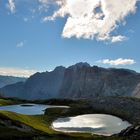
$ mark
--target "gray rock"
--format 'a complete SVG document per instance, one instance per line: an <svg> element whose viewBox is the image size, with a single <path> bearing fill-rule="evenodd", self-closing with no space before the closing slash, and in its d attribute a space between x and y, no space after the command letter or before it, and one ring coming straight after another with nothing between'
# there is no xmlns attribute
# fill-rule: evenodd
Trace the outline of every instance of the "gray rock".
<svg viewBox="0 0 140 140"><path fill-rule="evenodd" d="M106 69L95 66L91 67L84 65L81 67L74 66L66 69L64 77L63 82L60 93L60 97L71 98L91 98L103 96L132 96L139 97L140 93L140 86L138 86L140 83L140 74L137 73L133 71L125 69L117 69L111 68L113 69Z"/></svg>
<svg viewBox="0 0 140 140"><path fill-rule="evenodd" d="M123 136L126 140L140 140L140 127L138 126L130 126L132 127L128 127L128 128L124 130L119 133L119 136Z"/></svg>

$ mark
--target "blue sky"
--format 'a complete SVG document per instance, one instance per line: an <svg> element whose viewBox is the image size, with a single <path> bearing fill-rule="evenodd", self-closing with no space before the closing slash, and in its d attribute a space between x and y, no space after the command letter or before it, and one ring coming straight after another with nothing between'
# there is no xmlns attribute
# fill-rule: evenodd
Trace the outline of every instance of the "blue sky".
<svg viewBox="0 0 140 140"><path fill-rule="evenodd" d="M74 64L78 62L87 62L92 65L96 65L104 67L116 67L129 68L140 72L140 1L135 4L137 8L135 12L128 12L121 20L116 18L115 29L111 29L104 38L108 39L99 39L102 34L101 30L98 30L96 34L92 32L88 37L89 32L83 32L82 29L85 25L80 27L81 30L79 30L79 24L74 21L75 17L66 12L66 14L64 17L60 17L56 16L53 21L45 20L45 18L52 15L60 9L65 8L65 4L58 5L47 1L31 0L30 2L26 0L22 0L19 2L18 0L12 1L14 5L12 9L8 0L1 0L0 3L0 70L0 74L8 75L27 76L36 71L40 71L53 70L55 67L60 65L67 66ZM73 26L68 23L68 18L70 18L73 17L74 25L75 30L68 30L68 27ZM114 42L113 39L114 35L116 37ZM70 8L75 12L77 12L73 10L74 6ZM90 27L86 26L89 28L85 28L90 30ZM66 31L63 30L66 26ZM134 6L129 10L131 11ZM113 7L117 9L119 7ZM104 28L107 28L107 24Z"/></svg>

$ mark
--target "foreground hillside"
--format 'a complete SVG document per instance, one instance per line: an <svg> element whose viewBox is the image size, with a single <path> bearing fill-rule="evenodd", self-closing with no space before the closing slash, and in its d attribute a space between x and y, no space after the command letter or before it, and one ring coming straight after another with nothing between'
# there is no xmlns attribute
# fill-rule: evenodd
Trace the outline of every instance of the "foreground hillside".
<svg viewBox="0 0 140 140"><path fill-rule="evenodd" d="M40 100L33 102L36 103L50 104L61 105L67 105L71 107L69 108L50 108L46 110L45 115L23 115L11 112L5 111L0 111L0 139L5 140L11 139L12 140L18 139L19 140L29 140L27 139L34 140L80 140L114 140L139 140L140 138L140 101L139 99L131 98L124 98L119 97L119 98L110 97L108 98L97 98L94 100L56 100L58 99L46 100L42 101ZM107 137L105 136L101 136L95 135L88 133L67 133L57 132L53 130L50 126L51 126L52 121L59 117L73 116L83 114L89 114L93 113L99 113L112 114L120 117L124 119L125 120L127 120L133 124L133 126L123 131L119 134ZM128 109L131 105L132 103L133 105L133 111L132 108ZM16 103L17 103L17 100L11 100L10 102L12 101ZM18 103L23 103L19 99Z"/></svg>
<svg viewBox="0 0 140 140"><path fill-rule="evenodd" d="M76 99L85 98L92 98L104 96L129 96L140 97L140 74L134 71L126 69L117 69L113 68L107 69L95 66L91 67L89 64L85 63L78 63L78 64L65 68L61 66L56 68L54 71L49 72L37 73L33 75L25 82L21 82L14 84L6 86L5 87L0 89L1 92L7 97L16 97L24 99L40 99L61 98L78 98Z"/></svg>

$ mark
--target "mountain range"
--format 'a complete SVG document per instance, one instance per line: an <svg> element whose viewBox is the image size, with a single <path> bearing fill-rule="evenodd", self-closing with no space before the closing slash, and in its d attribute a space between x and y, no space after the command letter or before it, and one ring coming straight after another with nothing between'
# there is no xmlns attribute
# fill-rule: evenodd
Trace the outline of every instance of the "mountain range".
<svg viewBox="0 0 140 140"><path fill-rule="evenodd" d="M96 66L91 66L87 63L78 63L76 64L71 66L67 68L66 68L62 66L56 67L53 71L49 72L48 71L41 73L36 73L29 78L25 81L23 82L19 82L14 84L8 85L0 89L0 91L4 96L9 97L16 97L24 99L40 99L61 98L72 98L76 99L83 98L89 98L109 96L125 96L140 97L140 73L138 73L132 70L127 69L105 68L100 67Z"/></svg>
<svg viewBox="0 0 140 140"><path fill-rule="evenodd" d="M16 83L22 81L24 82L26 79L27 78L21 77L5 76L1 75L0 75L0 88L1 88L7 85Z"/></svg>

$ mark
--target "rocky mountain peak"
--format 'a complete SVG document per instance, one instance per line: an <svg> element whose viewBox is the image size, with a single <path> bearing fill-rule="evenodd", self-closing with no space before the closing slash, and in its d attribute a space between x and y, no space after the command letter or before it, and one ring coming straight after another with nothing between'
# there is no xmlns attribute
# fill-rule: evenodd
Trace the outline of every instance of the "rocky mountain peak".
<svg viewBox="0 0 140 140"><path fill-rule="evenodd" d="M63 66L59 66L55 68L52 72L54 71L56 72L60 71L58 72L63 72L66 68Z"/></svg>
<svg viewBox="0 0 140 140"><path fill-rule="evenodd" d="M76 67L81 67L85 66L86 67L91 67L89 66L91 65L86 62L80 62L78 63L74 64L76 65L72 65Z"/></svg>
<svg viewBox="0 0 140 140"><path fill-rule="evenodd" d="M140 74L135 72L135 71L124 69L108 68L104 68L96 66L90 66L87 62L83 63L81 62L66 68L62 66L56 67L53 71L49 72L37 73L33 75L24 82L26 83L19 84L21 85L16 84L2 88L1 87L0 91L6 95L4 96L10 96L22 98L37 99L59 98L72 98L76 99L83 98L90 98L106 96L129 96L140 97Z"/></svg>
<svg viewBox="0 0 140 140"><path fill-rule="evenodd" d="M74 71L78 69L80 69L84 67L91 67L90 64L89 64L86 62L79 62L81 63L76 63L76 64L69 67L67 68L69 69L73 69Z"/></svg>

